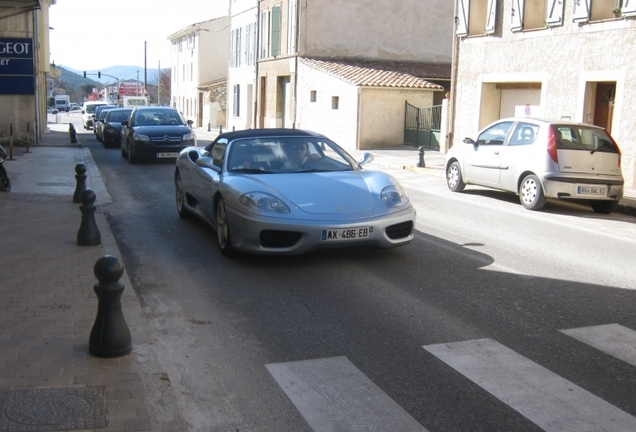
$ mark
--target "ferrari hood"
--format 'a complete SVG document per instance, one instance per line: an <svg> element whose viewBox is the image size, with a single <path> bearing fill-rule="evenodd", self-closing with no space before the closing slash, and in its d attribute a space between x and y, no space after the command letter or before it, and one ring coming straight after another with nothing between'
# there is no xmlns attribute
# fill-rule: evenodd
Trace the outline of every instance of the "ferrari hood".
<svg viewBox="0 0 636 432"><path fill-rule="evenodd" d="M262 175L257 179L278 192L278 194L290 201L303 211L312 214L347 214L371 211L376 206L368 183L359 171L349 171L345 172L313 173Z"/></svg>

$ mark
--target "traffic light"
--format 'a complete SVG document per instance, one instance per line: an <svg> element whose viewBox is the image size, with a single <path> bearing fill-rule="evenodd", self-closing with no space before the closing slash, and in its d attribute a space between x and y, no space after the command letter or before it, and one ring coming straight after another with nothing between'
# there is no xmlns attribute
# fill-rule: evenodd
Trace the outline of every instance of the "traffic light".
<svg viewBox="0 0 636 432"><path fill-rule="evenodd" d="M86 78L86 71L83 72L83 77Z"/></svg>
<svg viewBox="0 0 636 432"><path fill-rule="evenodd" d="M101 71L98 71L98 78L101 78Z"/></svg>

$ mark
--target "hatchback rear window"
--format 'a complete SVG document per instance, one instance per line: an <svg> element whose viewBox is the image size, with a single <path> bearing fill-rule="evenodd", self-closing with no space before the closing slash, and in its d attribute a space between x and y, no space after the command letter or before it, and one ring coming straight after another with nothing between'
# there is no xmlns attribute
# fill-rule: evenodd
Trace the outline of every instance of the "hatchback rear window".
<svg viewBox="0 0 636 432"><path fill-rule="evenodd" d="M604 130L595 128L588 128L583 126L555 125L557 144L558 148L575 150L598 151L614 153L619 153L612 140Z"/></svg>

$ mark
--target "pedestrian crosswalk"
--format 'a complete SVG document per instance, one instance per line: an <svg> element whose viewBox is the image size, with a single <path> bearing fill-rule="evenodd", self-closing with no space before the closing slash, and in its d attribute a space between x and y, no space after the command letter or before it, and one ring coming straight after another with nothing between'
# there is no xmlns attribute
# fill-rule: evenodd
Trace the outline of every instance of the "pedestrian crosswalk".
<svg viewBox="0 0 636 432"><path fill-rule="evenodd" d="M422 346L425 350L491 394L545 431L585 432L610 431L636 432L636 417L616 407L595 395L519 354L495 340L483 339ZM427 431L421 425L359 370L345 356L265 365L267 369L314 431ZM616 324L561 330L562 333L636 367L636 331Z"/></svg>

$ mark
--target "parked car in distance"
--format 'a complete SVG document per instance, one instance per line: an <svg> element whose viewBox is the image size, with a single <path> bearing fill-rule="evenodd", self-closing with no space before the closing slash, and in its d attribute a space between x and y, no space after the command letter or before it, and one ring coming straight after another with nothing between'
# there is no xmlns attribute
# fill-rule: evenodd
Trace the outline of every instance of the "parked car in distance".
<svg viewBox="0 0 636 432"><path fill-rule="evenodd" d="M131 164L137 163L144 159L159 159L176 158L179 152L183 149L190 146L196 146L196 136L191 127L193 122L185 119L177 109L169 107L155 107L143 106L134 108L127 120L123 122L121 147L122 157L127 157Z"/></svg>
<svg viewBox="0 0 636 432"><path fill-rule="evenodd" d="M89 129L93 127L93 116L97 107L105 105L110 105L106 102L102 101L85 101L82 107L82 121L84 129Z"/></svg>
<svg viewBox="0 0 636 432"><path fill-rule="evenodd" d="M70 103L69 106L70 111L76 111L81 109L81 107L76 103Z"/></svg>
<svg viewBox="0 0 636 432"><path fill-rule="evenodd" d="M102 143L105 148L112 147L119 148L121 144L121 131L123 126L122 123L127 120L132 110L131 108L115 108L117 109L106 110L102 128Z"/></svg>
<svg viewBox="0 0 636 432"><path fill-rule="evenodd" d="M94 125L93 129L97 140L101 142L102 138L103 121L107 111L112 109L116 109L118 107L114 105L107 105L103 106L97 107L93 118Z"/></svg>
<svg viewBox="0 0 636 432"><path fill-rule="evenodd" d="M524 208L532 210L541 209L549 198L584 201L589 202L596 213L610 213L615 210L622 195L624 182L621 169L621 150L605 129L593 125L556 120L552 121L530 118L509 118L495 121L480 132L475 140L466 137L463 142L452 147L445 157L446 180L450 191L461 192L466 185L472 184L517 193Z"/></svg>
<svg viewBox="0 0 636 432"><path fill-rule="evenodd" d="M222 253L229 256L234 250L257 254L294 255L317 249L373 246L381 248L391 248L408 244L414 238L415 210L405 192L396 180L386 173L365 170L362 166L373 159L370 153L363 154L360 161L354 160L347 152L325 136L313 132L294 129L255 129L221 134L205 148L191 147L184 149L177 158L174 177L177 211L182 219L195 214L216 231L218 244Z"/></svg>
<svg viewBox="0 0 636 432"><path fill-rule="evenodd" d="M50 106L48 107L47 108L47 114L55 114L59 113L59 110L57 108Z"/></svg>

